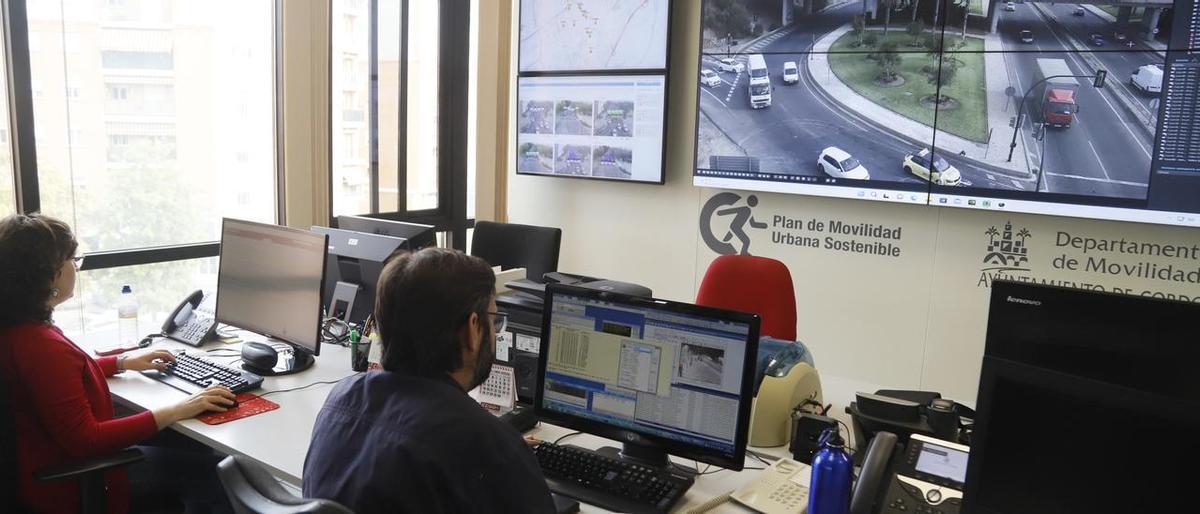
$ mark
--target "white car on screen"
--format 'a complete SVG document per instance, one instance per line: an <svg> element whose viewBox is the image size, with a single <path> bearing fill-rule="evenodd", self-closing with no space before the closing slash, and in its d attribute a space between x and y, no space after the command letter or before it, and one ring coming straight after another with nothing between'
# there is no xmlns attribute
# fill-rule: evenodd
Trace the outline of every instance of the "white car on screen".
<svg viewBox="0 0 1200 514"><path fill-rule="evenodd" d="M745 65L743 63L732 58L725 58L718 61L718 67L719 71L724 72L742 73L745 69Z"/></svg>
<svg viewBox="0 0 1200 514"><path fill-rule="evenodd" d="M718 74L709 69L705 69L700 72L700 84L710 87L715 87L720 85L722 81Z"/></svg>
<svg viewBox="0 0 1200 514"><path fill-rule="evenodd" d="M817 167L819 171L835 178L862 180L870 180L869 171L856 159L847 152L835 146L831 146L824 149L817 160Z"/></svg>
<svg viewBox="0 0 1200 514"><path fill-rule="evenodd" d="M794 84L799 82L799 75L797 63L793 61L788 61L783 64L782 80L784 84Z"/></svg>

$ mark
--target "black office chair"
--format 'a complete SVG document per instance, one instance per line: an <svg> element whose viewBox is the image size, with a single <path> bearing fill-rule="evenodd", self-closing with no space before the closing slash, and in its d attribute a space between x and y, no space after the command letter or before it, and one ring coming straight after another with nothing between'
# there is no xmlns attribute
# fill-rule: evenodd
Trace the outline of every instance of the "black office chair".
<svg viewBox="0 0 1200 514"><path fill-rule="evenodd" d="M353 514L353 511L331 500L319 499L304 499L291 494L278 483L263 466L243 456L228 456L218 464L218 475L235 511L240 514Z"/></svg>
<svg viewBox="0 0 1200 514"><path fill-rule="evenodd" d="M106 499L105 476L106 472L141 461L145 456L135 447L114 453L64 464L44 467L35 471L34 476L38 481L75 480L79 482L79 498L80 512L85 514L106 512ZM16 438L13 414L4 380L0 376L0 512L23 512L17 497Z"/></svg>
<svg viewBox="0 0 1200 514"><path fill-rule="evenodd" d="M542 283L544 273L557 271L562 231L558 228L482 221L476 221L472 239L471 254L483 259L493 266L500 266L505 269L522 267L526 269L526 278Z"/></svg>

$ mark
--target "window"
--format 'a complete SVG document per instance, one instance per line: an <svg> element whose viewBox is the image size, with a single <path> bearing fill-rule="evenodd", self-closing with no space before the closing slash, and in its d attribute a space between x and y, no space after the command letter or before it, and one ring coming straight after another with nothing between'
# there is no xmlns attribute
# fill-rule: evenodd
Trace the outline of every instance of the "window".
<svg viewBox="0 0 1200 514"><path fill-rule="evenodd" d="M436 1L378 0L373 2L334 0L332 6L335 19L358 20L360 24L336 26L331 36L332 54L343 56L343 65L333 70L331 85L335 95L332 104L333 135L357 126L360 119L367 130L353 140L360 153L337 148L332 154L332 214L377 213L389 218L428 223L455 234L454 245L461 248L471 222L467 219L466 196L469 181L464 152L442 156L438 149L452 140L458 148L467 148L468 84L463 80L446 81L448 77L469 77L468 53L472 7L477 0L440 0ZM333 144L341 146L352 143L335 139Z"/></svg>
<svg viewBox="0 0 1200 514"><path fill-rule="evenodd" d="M15 181L11 146L8 127L11 120L9 109L9 102L0 102L0 122L3 126L0 130L0 217L15 213L17 209L16 200ZM8 90L7 67L0 65L0 98L8 98ZM0 61L6 60L4 45L0 45ZM0 36L4 35L2 26L0 26Z"/></svg>
<svg viewBox="0 0 1200 514"><path fill-rule="evenodd" d="M14 28L43 43L14 58L15 66L29 67L30 82L15 85L14 97L31 97L32 111L16 117L38 132L18 131L14 146L35 145L37 162L22 161L22 190L14 194L11 159L0 153L0 212L13 210L12 199L18 194L26 211L38 210L69 222L89 257L73 306L57 313L90 330L116 320L110 309L121 284L130 283L144 300L171 303L165 306L143 303L142 320L157 319L186 293L214 276L222 216L274 223L276 219L275 118L275 2L268 0L221 0L205 3L202 9L189 0L112 0L93 10L57 0L27 0L27 17L13 19ZM52 42L78 40L86 49L76 54ZM174 10L186 11L187 17L174 22ZM81 95L79 91L95 89L103 94ZM158 287L163 293L140 295ZM18 111L28 104L16 101Z"/></svg>

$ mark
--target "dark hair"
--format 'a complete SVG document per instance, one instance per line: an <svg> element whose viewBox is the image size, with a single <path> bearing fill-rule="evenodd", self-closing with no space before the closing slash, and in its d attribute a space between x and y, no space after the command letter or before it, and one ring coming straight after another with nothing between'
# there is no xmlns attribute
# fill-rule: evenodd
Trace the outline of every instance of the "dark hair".
<svg viewBox="0 0 1200 514"><path fill-rule="evenodd" d="M386 370L428 377L442 376L463 366L459 332L473 312L486 321L488 307L495 293L495 274L484 260L451 249L439 248L426 248L414 253L403 253L393 256L381 273L377 286L375 312L382 349L382 367Z"/></svg>
<svg viewBox="0 0 1200 514"><path fill-rule="evenodd" d="M66 260L73 258L78 245L70 228L66 223L51 217L35 213L10 215L0 220L0 328L6 328L28 322L51 320L51 309L48 305L54 280Z"/></svg>

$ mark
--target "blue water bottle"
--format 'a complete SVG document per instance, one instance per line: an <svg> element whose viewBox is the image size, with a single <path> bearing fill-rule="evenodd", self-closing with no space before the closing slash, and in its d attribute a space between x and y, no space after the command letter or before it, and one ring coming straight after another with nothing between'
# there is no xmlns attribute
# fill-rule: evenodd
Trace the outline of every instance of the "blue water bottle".
<svg viewBox="0 0 1200 514"><path fill-rule="evenodd" d="M836 426L825 430L819 440L821 447L814 456L811 465L812 469L809 495L808 514L848 514L850 504L853 467L852 459L844 447L844 442Z"/></svg>

